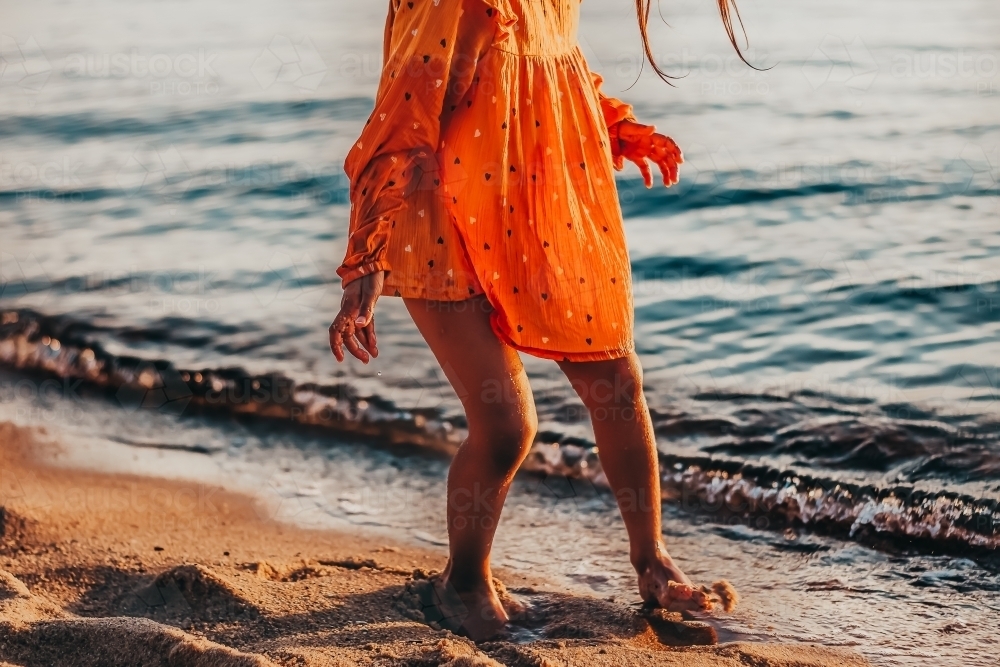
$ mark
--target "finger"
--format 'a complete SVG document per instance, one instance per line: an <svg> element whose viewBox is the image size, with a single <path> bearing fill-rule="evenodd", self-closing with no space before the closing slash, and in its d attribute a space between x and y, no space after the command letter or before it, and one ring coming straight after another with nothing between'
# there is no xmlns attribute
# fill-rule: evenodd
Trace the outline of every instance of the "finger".
<svg viewBox="0 0 1000 667"><path fill-rule="evenodd" d="M374 345L373 338L374 328L369 326L374 324L374 309L381 291L381 285L377 285L366 280L363 286L362 302L359 310L359 314L355 321L357 338L363 347L374 355Z"/></svg>
<svg viewBox="0 0 1000 667"><path fill-rule="evenodd" d="M329 329L330 337L330 346L333 353L339 363L344 360L343 346L345 339L344 331L357 313L357 308L349 305L344 305L341 310L335 318ZM345 294L345 301L348 300Z"/></svg>
<svg viewBox="0 0 1000 667"><path fill-rule="evenodd" d="M378 357L378 351L375 327L375 319L373 318L365 328L367 334L368 344L366 347L373 357Z"/></svg>
<svg viewBox="0 0 1000 667"><path fill-rule="evenodd" d="M613 163L615 170L620 171L624 169L624 157L620 155L613 157Z"/></svg>
<svg viewBox="0 0 1000 667"><path fill-rule="evenodd" d="M673 154L657 151L654 160L658 166L661 172L665 186L668 187L678 182L678 164L675 160Z"/></svg>
<svg viewBox="0 0 1000 667"><path fill-rule="evenodd" d="M364 363L367 364L370 358L368 352L361 347L355 335L353 324L349 324L349 329L345 332L344 343L350 353Z"/></svg>
<svg viewBox="0 0 1000 667"><path fill-rule="evenodd" d="M673 153L676 164L682 164L684 161L683 154L681 150L675 143L671 142L672 144Z"/></svg>
<svg viewBox="0 0 1000 667"><path fill-rule="evenodd" d="M647 189L652 187L653 181L652 173L648 161L644 158L640 160L632 160L638 166L641 173L642 173L644 184Z"/></svg>
<svg viewBox="0 0 1000 667"><path fill-rule="evenodd" d="M343 362L345 357L342 348L343 340L341 332L335 329L331 325L330 334L330 346L333 353L338 362Z"/></svg>
<svg viewBox="0 0 1000 667"><path fill-rule="evenodd" d="M664 186L669 187L674 184L673 177L672 166L670 162L666 161L658 161L657 164L660 170Z"/></svg>
<svg viewBox="0 0 1000 667"><path fill-rule="evenodd" d="M367 332L366 328L356 326L355 331L355 336L361 347L367 350L368 346L367 339Z"/></svg>
<svg viewBox="0 0 1000 667"><path fill-rule="evenodd" d="M374 317L366 327L356 329L356 336L362 347L368 351L373 357L377 357L377 348L375 347L374 336Z"/></svg>
<svg viewBox="0 0 1000 667"><path fill-rule="evenodd" d="M657 164L659 168L663 179L663 183L665 187L669 187L678 182L678 167L671 157L657 159Z"/></svg>
<svg viewBox="0 0 1000 667"><path fill-rule="evenodd" d="M373 290L365 289L367 290L363 293L358 313L354 322L357 327L365 327L372 318L375 305L379 295Z"/></svg>

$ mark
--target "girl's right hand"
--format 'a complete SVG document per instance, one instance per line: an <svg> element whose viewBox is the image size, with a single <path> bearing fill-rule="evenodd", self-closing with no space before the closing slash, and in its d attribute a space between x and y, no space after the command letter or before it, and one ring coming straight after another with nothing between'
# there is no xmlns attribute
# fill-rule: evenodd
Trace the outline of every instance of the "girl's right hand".
<svg viewBox="0 0 1000 667"><path fill-rule="evenodd" d="M659 167L665 188L677 183L679 179L679 165L684 162L681 150L670 137L656 132L656 127L627 120L623 120L609 128L609 137L618 143L618 150L613 152L615 170L621 170L624 166L624 160L628 159L639 167L646 187L650 188L653 184L652 172L647 160L652 162Z"/></svg>
<svg viewBox="0 0 1000 667"><path fill-rule="evenodd" d="M382 291L386 275L386 271L377 271L350 282L345 287L340 311L329 328L330 344L331 350L339 363L345 360L343 349L345 345L351 354L367 365L371 357L377 357L378 353L374 322L374 307Z"/></svg>

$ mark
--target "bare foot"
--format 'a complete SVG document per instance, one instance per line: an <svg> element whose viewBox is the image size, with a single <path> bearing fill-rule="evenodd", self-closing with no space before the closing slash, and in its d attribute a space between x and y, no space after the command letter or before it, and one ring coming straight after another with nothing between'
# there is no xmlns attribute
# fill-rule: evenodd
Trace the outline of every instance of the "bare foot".
<svg viewBox="0 0 1000 667"><path fill-rule="evenodd" d="M665 548L659 547L654 556L635 564L638 575L638 586L641 597L647 603L673 611L690 610L712 610L713 601L705 590L694 587L689 579L674 562Z"/></svg>
<svg viewBox="0 0 1000 667"><path fill-rule="evenodd" d="M442 627L468 637L474 641L482 641L498 635L509 621L508 615L491 583L485 582L460 590L450 583L444 574L431 578L434 611L430 613L425 612L426 620L436 622Z"/></svg>

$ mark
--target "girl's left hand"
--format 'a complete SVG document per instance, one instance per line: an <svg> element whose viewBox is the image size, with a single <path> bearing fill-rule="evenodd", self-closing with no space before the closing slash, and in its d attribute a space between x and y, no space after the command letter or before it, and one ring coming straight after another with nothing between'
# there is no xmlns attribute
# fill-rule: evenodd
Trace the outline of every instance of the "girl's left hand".
<svg viewBox="0 0 1000 667"><path fill-rule="evenodd" d="M374 357L378 357L378 352L374 322L374 311L375 305L383 289L386 271L377 271L356 279L345 286L340 311L329 328L329 340L331 349L338 362L343 362L345 358L343 347L347 348L350 353L366 364Z"/></svg>
<svg viewBox="0 0 1000 667"><path fill-rule="evenodd" d="M611 127L609 133L612 142L617 141L618 150L613 157L615 170L623 170L625 158L638 165L642 174L646 187L650 188L653 184L652 172L648 160L656 164L660 169L665 187L669 187L679 181L679 165L683 163L683 157L680 149L674 141L665 135L657 133L655 126L645 125L627 120L623 120Z"/></svg>

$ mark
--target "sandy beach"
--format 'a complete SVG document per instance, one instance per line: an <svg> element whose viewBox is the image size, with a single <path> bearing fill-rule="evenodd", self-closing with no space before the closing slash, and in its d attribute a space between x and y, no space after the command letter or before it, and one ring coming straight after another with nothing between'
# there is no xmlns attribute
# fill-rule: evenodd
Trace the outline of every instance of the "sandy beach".
<svg viewBox="0 0 1000 667"><path fill-rule="evenodd" d="M306 530L262 519L249 497L197 483L78 470L52 464L61 451L49 434L4 423L0 431L0 664L23 665L506 665L735 665L776 666L867 665L860 656L804 644L716 644L712 627L665 613L642 614L622 603L561 593L544 583L497 570L511 594L531 605L530 622L511 640L476 643L423 623L409 593L415 580L443 566L445 554L344 533Z"/></svg>

